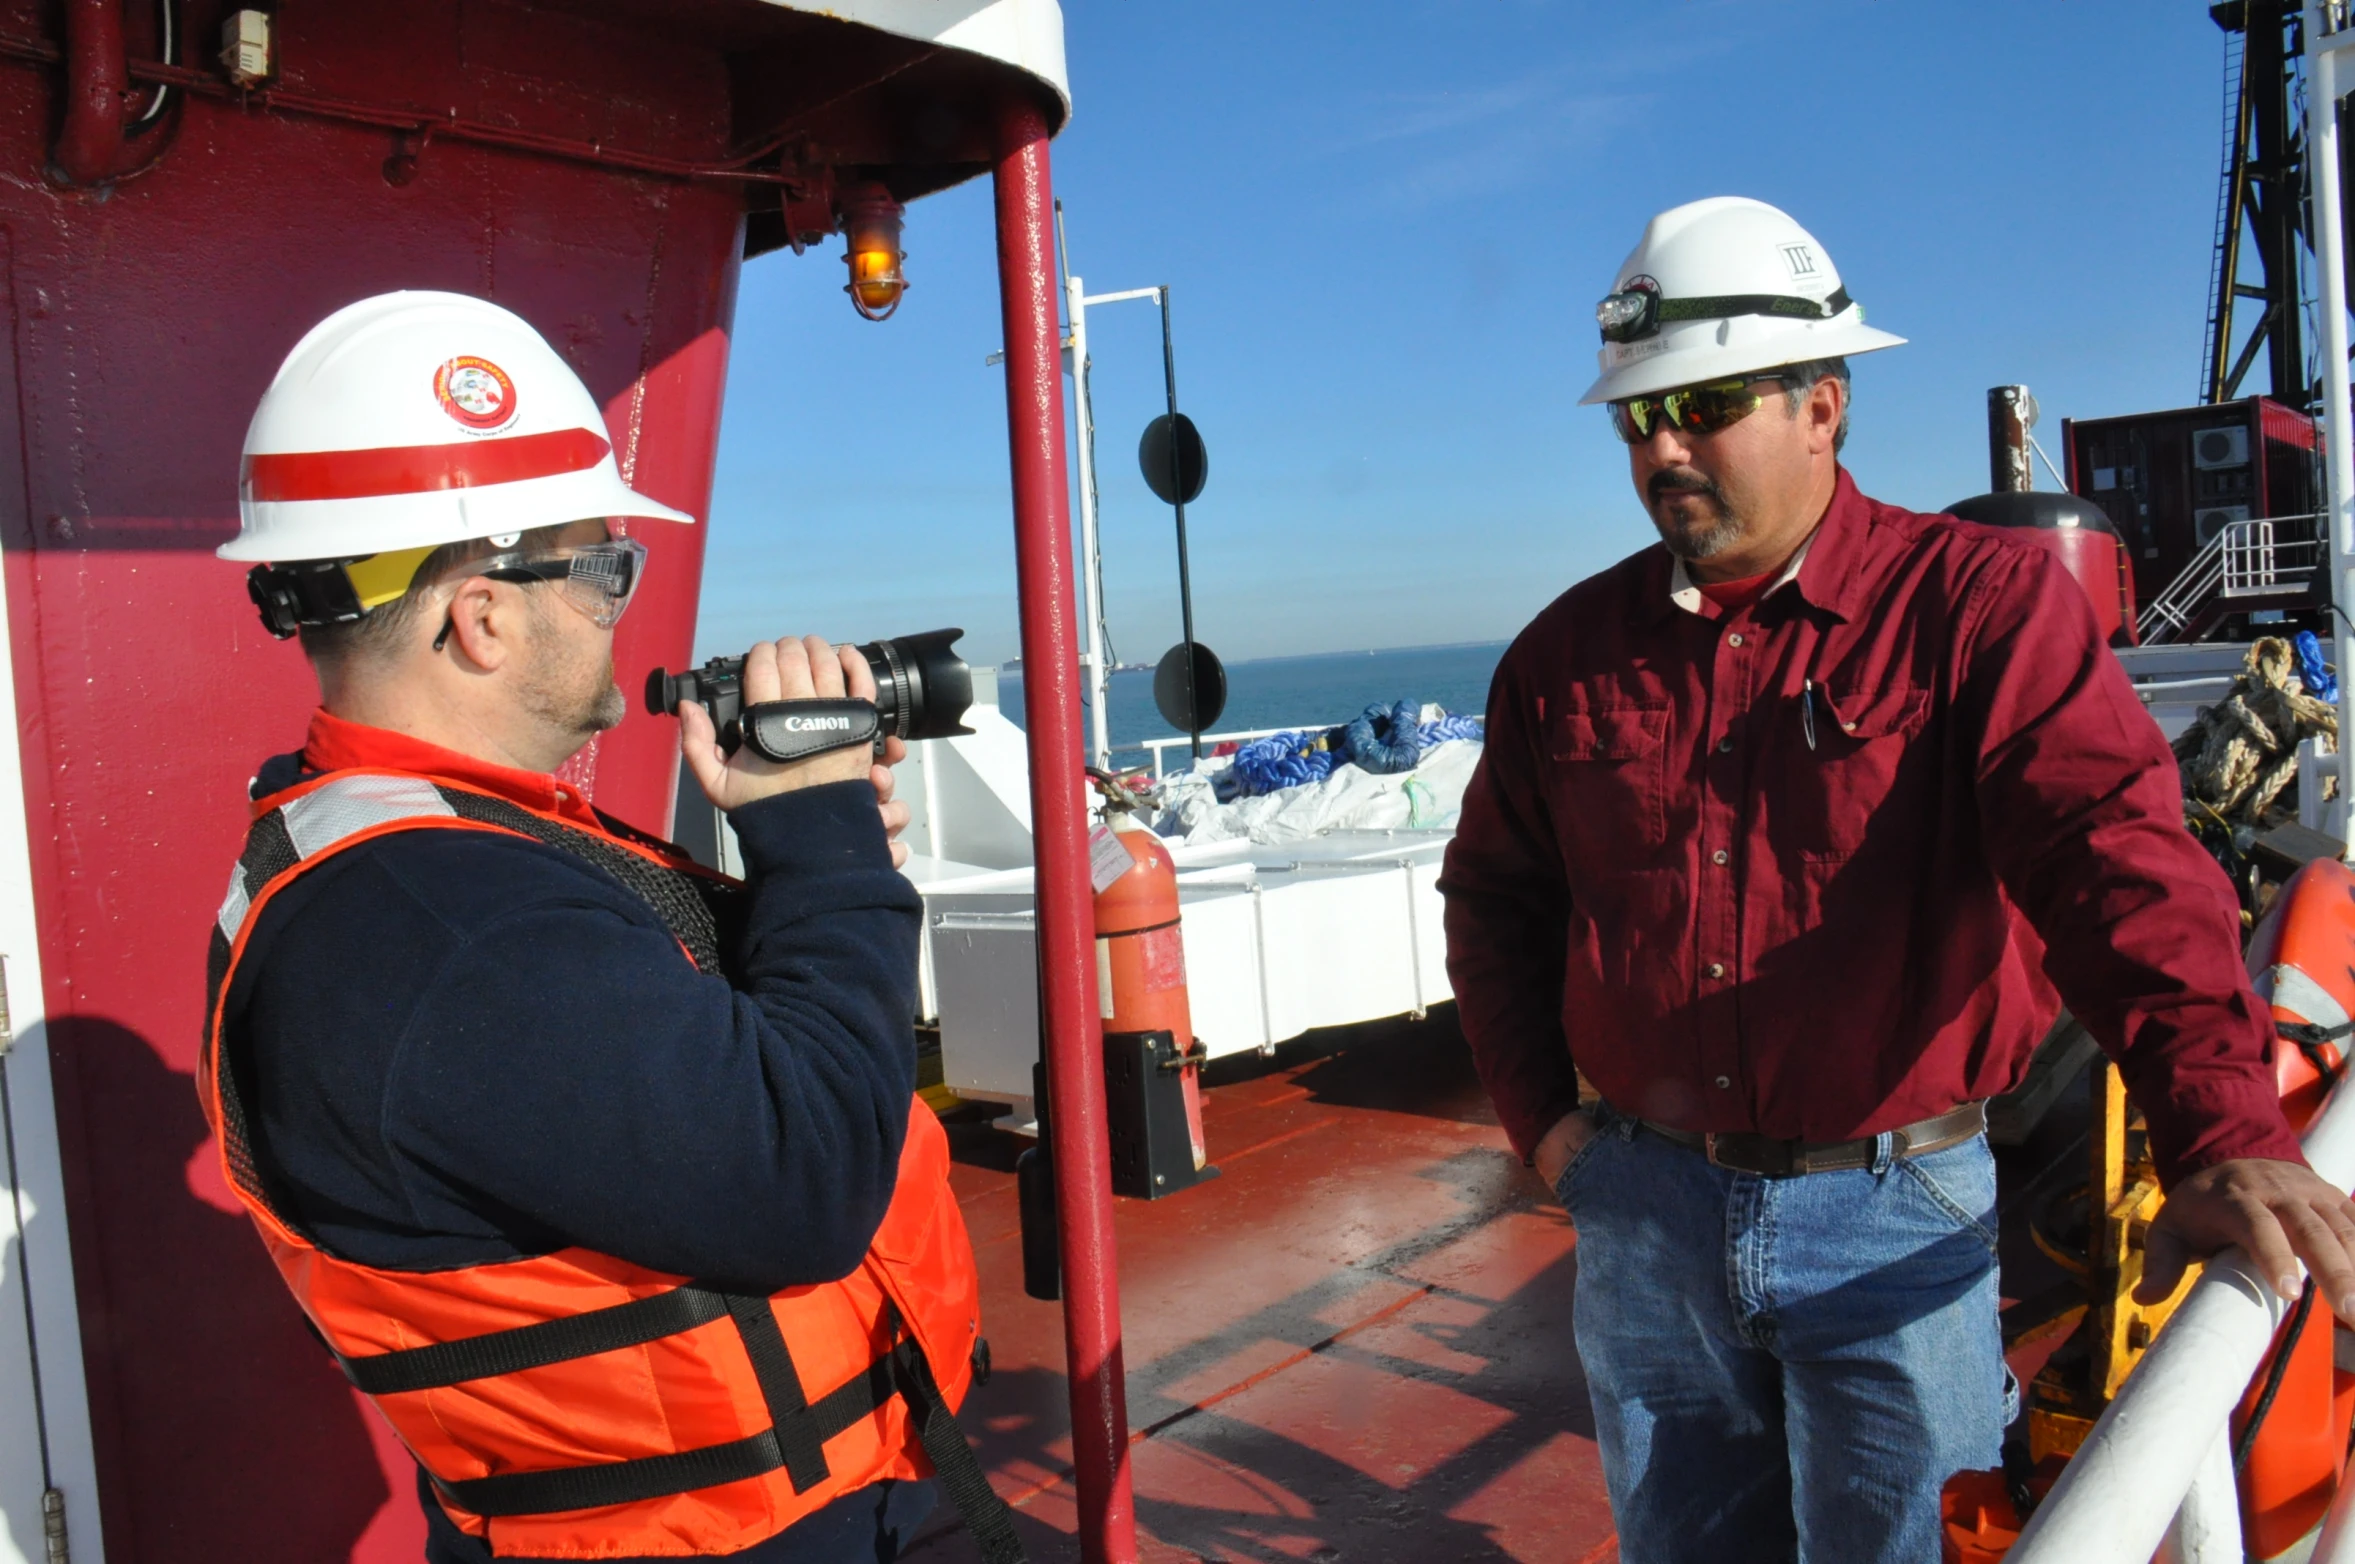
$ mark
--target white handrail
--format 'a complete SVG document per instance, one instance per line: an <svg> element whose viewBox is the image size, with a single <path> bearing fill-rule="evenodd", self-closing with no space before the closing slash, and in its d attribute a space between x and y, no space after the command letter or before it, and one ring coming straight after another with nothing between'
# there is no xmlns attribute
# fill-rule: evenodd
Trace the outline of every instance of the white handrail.
<svg viewBox="0 0 2355 1564"><path fill-rule="evenodd" d="M2307 177L2321 363L2342 367L2349 359L2340 137L2341 58L2351 44L2343 3L2308 3L2300 27L2306 56L2306 154L2301 161ZM2332 622L2334 661L2341 670L2355 670L2355 628L2347 617L2355 605L2355 411L2346 374L2335 371L2320 376L2323 392L2329 597L2338 610ZM2342 743L2338 758L2339 799L2355 801L2355 743ZM2355 734L2355 676L2339 680L2340 733ZM2349 815L2349 828L2355 831L2355 814Z"/></svg>
<svg viewBox="0 0 2355 1564"><path fill-rule="evenodd" d="M1164 774L1164 750L1179 744L1189 744L1194 741L1186 734L1115 746L1116 749L1142 749L1150 752L1153 759L1155 780L1161 780ZM1293 731L1322 731L1313 729L1275 728L1219 733L1205 733L1199 736L1202 743L1208 745L1231 741L1238 742L1273 736L1279 733Z"/></svg>
<svg viewBox="0 0 2355 1564"><path fill-rule="evenodd" d="M2223 538L2221 533L2203 546L2170 584L2144 606L2137 620L2137 640L2143 644L2160 644L2188 625L2191 613L2221 582Z"/></svg>
<svg viewBox="0 0 2355 1564"><path fill-rule="evenodd" d="M2172 581L2143 608L2137 618L2137 637L2143 644L2163 644L2189 625L2193 616L2210 598L2261 594L2303 585L2312 575L2325 542L2321 539L2275 540L2275 528L2283 523L2320 520L2311 514L2253 518L2228 523L2200 549Z"/></svg>
<svg viewBox="0 0 2355 1564"><path fill-rule="evenodd" d="M1224 742L1244 742L1290 732L1321 733L1343 724L1304 725L1296 724L1286 727L1201 734L1200 742L1208 746ZM1174 746L1194 742L1188 735L1177 735L1115 746L1116 750L1143 749L1152 753L1156 781L1164 776L1164 751Z"/></svg>
<svg viewBox="0 0 2355 1564"><path fill-rule="evenodd" d="M2152 1557L2256 1371L2288 1307L2235 1248L2213 1257L2080 1447L2008 1556L2010 1564L2143 1564ZM2302 1150L2313 1169L2341 1191L2355 1184L2355 1092L2342 1083L2333 1090L2303 1138ZM2319 1298L2314 1328L2329 1328L2329 1310Z"/></svg>
<svg viewBox="0 0 2355 1564"><path fill-rule="evenodd" d="M2236 1477L2232 1464L2231 1440L2226 1430L2213 1439L2171 1524L2153 1564L2246 1564Z"/></svg>

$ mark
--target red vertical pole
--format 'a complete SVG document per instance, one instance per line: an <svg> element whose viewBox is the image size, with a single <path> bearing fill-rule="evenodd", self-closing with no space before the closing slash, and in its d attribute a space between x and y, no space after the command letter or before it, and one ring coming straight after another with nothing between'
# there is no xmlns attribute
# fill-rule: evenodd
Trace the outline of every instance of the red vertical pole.
<svg viewBox="0 0 2355 1564"><path fill-rule="evenodd" d="M1136 1557L1108 1153L1101 1031L1093 950L1093 901L1087 858L1073 561L1066 472L1047 126L1035 104L1013 100L1000 112L994 176L1035 863L1037 944L1058 1208L1079 1531L1084 1564L1132 1564Z"/></svg>

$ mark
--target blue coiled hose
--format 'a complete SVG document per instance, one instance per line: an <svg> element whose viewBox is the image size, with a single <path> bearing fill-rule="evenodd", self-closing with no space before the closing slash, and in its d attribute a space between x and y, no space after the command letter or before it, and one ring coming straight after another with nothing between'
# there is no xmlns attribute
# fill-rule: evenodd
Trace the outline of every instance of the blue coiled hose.
<svg viewBox="0 0 2355 1564"><path fill-rule="evenodd" d="M2337 676L2328 670L2322 646L2313 631L2299 631L2292 640L2298 674L2308 694L2321 701L2335 703L2338 697Z"/></svg>
<svg viewBox="0 0 2355 1564"><path fill-rule="evenodd" d="M1388 706L1373 704L1344 728L1344 742L1350 760L1368 773L1386 775L1410 771L1418 764L1421 754L1419 702L1402 699Z"/></svg>
<svg viewBox="0 0 2355 1564"><path fill-rule="evenodd" d="M1213 794L1221 803L1327 779L1338 764L1353 763L1374 774L1393 774L1415 768L1427 748L1445 741L1483 738L1481 718L1449 715L1430 723L1417 723L1421 704L1407 699L1386 705L1376 704L1347 726L1328 730L1293 730L1245 743L1236 750L1230 769L1217 775Z"/></svg>

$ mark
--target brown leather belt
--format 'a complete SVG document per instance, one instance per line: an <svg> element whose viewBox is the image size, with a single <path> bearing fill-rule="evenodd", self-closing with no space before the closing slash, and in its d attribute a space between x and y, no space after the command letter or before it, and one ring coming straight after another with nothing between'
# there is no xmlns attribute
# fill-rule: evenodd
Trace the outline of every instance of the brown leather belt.
<svg viewBox="0 0 2355 1564"><path fill-rule="evenodd" d="M1830 1143L1775 1138L1748 1132L1714 1133L1689 1132L1639 1119L1639 1127L1681 1146L1703 1152L1713 1165L1774 1178L1818 1172L1867 1168L1873 1164L1878 1147L1877 1136ZM1892 1155L1901 1158L1939 1151L1976 1137L1985 1127L1984 1103L1970 1102L1949 1112L1892 1130Z"/></svg>

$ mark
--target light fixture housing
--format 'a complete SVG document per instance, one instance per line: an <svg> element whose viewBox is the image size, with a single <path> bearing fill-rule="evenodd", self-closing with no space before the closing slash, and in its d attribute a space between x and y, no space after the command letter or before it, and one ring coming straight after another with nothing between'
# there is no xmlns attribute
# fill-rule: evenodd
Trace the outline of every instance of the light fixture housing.
<svg viewBox="0 0 2355 1564"><path fill-rule="evenodd" d="M881 183L868 182L846 186L838 200L839 221L846 238L845 262L850 276L844 288L861 316L880 321L895 312L908 286L903 270L905 254L901 246L904 208Z"/></svg>

